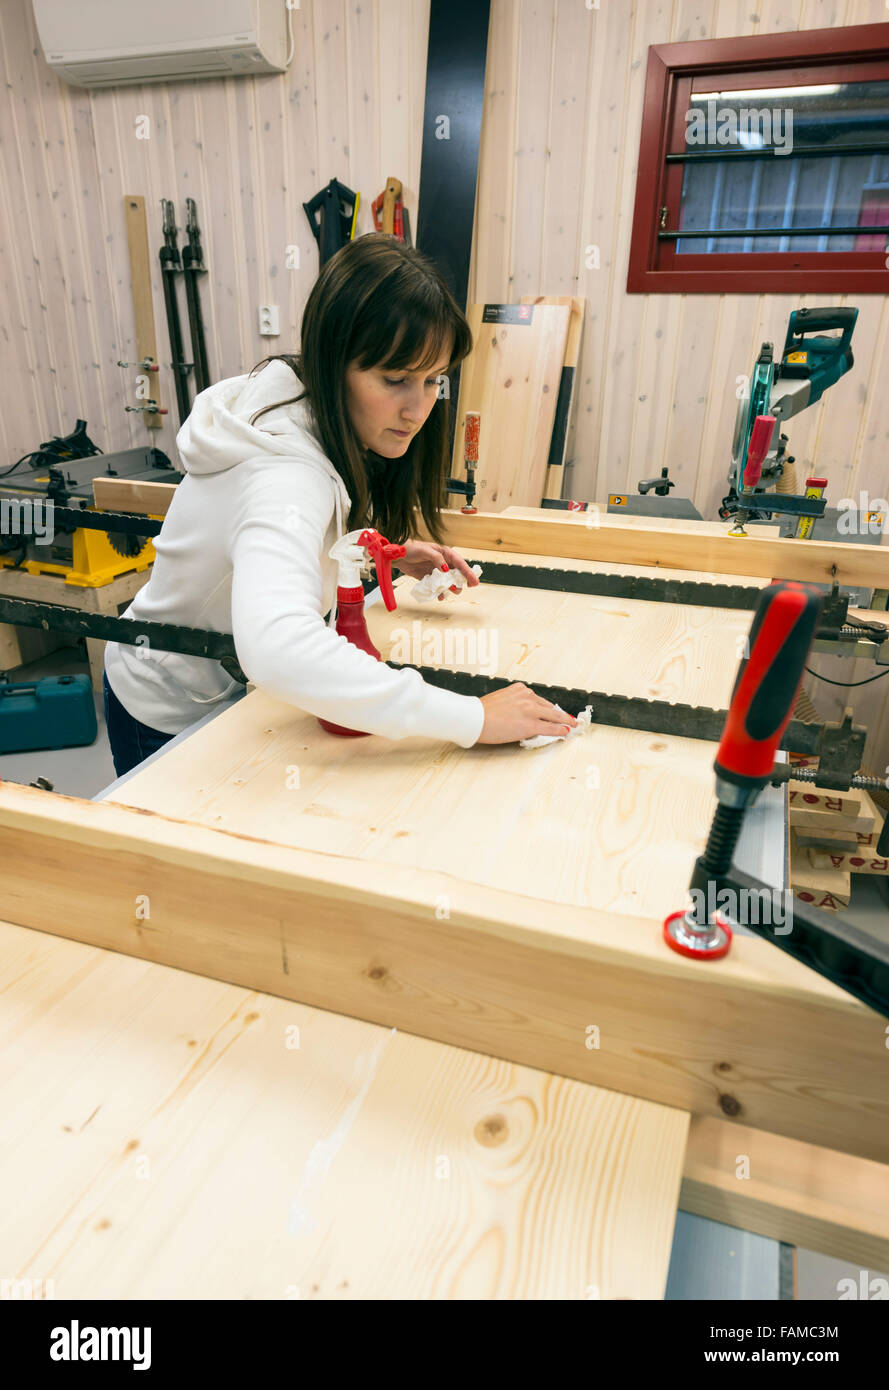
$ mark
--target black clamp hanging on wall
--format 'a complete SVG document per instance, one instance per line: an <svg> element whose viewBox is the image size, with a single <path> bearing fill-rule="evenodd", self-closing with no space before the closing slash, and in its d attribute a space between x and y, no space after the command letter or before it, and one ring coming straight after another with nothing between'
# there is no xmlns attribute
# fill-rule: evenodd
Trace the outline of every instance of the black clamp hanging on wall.
<svg viewBox="0 0 889 1390"><path fill-rule="evenodd" d="M353 237L357 212L358 195L333 177L327 186L321 190L308 202L303 204L313 235L319 248L319 268Z"/></svg>
<svg viewBox="0 0 889 1390"><path fill-rule="evenodd" d="M178 411L180 423L184 423L190 411L190 401L187 380L193 364L184 360L182 336L175 277L182 268L177 241L177 231L173 200L162 199L164 244L159 253L163 279L164 297Z"/></svg>
<svg viewBox="0 0 889 1390"><path fill-rule="evenodd" d="M200 393L210 385L206 344L198 277L206 273L207 268L204 264L200 229L198 224L195 199L188 197L186 201L187 218L186 227L188 242L182 249L182 260L184 272L189 325L192 349L195 391Z"/></svg>
<svg viewBox="0 0 889 1390"><path fill-rule="evenodd" d="M164 297L179 418L182 424L190 413L191 399L188 383L189 374L193 372L196 392L204 390L210 383L198 277L206 272L194 199L186 198L188 243L183 249L181 259L178 245L174 203L168 199L162 199L164 244L159 254L163 277ZM185 359L175 276L180 272L184 273L192 353L192 362Z"/></svg>

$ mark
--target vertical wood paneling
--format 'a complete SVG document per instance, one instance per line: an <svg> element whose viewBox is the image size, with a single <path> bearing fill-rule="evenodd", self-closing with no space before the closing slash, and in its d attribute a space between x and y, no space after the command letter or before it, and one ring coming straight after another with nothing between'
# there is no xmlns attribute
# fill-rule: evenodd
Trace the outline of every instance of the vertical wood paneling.
<svg viewBox="0 0 889 1390"><path fill-rule="evenodd" d="M317 250L300 205L334 174L362 192L359 231L371 229L370 203L390 171L402 178L410 207L418 192L429 0L315 0L292 12L296 50L288 76L171 83L86 93L56 80L41 56L29 0L9 0L0 16L6 82L0 96L0 165L7 194L1 216L0 275L8 311L3 351L7 382L14 383L0 427L8 460L83 416L103 448L123 447L149 438L139 417L125 415L133 378L116 367L117 357L134 357L132 308L121 201L127 191L145 195L153 257L161 245L160 197L173 196L181 224L188 194L197 200L210 273L205 282L205 323L214 378L244 372L268 352L296 349L301 312L317 271ZM470 298L518 299L522 293L583 293L588 303L568 453L570 494L598 498L667 466L681 488L710 516L724 491L735 408L735 378L749 371L762 339L780 339L791 307L816 300L790 296L627 296L625 282L647 48L651 43L885 19L880 0L670 0L586 7L570 0L493 0ZM882 296L860 297L854 372L787 430L801 467L825 469L837 491L884 491L881 456L889 431L889 393L880 389L889 321ZM263 301L280 304L281 338L259 338L255 310ZM169 359L160 274L154 265L153 291L161 359ZM155 441L175 457L175 409ZM151 139L136 139L135 119L150 117ZM168 366L163 373L164 401L173 406L173 382ZM285 248L296 245L300 265L288 269ZM598 247L599 268L587 264L587 247Z"/></svg>
<svg viewBox="0 0 889 1390"><path fill-rule="evenodd" d="M620 233L616 221L616 188L621 155L621 102L607 89L628 64L629 31L616 6L609 5L597 11L589 11L590 37L589 93L584 130L585 163L581 181L578 236L579 292L587 298L587 310L578 365L575 412L567 447L565 491L572 497L603 497L605 492L604 467L600 467L602 420L606 394L606 355L612 308L619 295L617 262ZM592 93L603 94L594 101Z"/></svg>
<svg viewBox="0 0 889 1390"><path fill-rule="evenodd" d="M475 232L469 287L469 302L506 302L510 299L509 274L513 200L517 161L513 156L517 96L515 70L517 65L521 14L518 5L492 5L487 52L485 92L479 159Z"/></svg>
<svg viewBox="0 0 889 1390"><path fill-rule="evenodd" d="M540 293L544 248L548 233L547 199L549 127L556 0L517 0L521 16L518 58L516 73L515 178L513 193L513 228L509 266L509 298L514 301L529 293Z"/></svg>
<svg viewBox="0 0 889 1390"><path fill-rule="evenodd" d="M586 167L585 112L589 97L588 72L592 33L589 10L571 0L557 0L555 19L550 107L548 118L546 211L540 281L548 286L547 295L576 295L579 277L577 223L578 198L577 171Z"/></svg>
<svg viewBox="0 0 889 1390"><path fill-rule="evenodd" d="M256 361L271 353L297 350L303 309L317 269L317 247L302 206L318 189L315 108L315 73L313 57L313 23L312 6L305 4L291 14L294 39L294 55L282 90L283 110L282 146L282 181L286 189L286 246L296 246L295 264L285 266L289 296L286 306L282 297L282 336L278 339L261 339Z"/></svg>
<svg viewBox="0 0 889 1390"><path fill-rule="evenodd" d="M370 198L375 197L382 189L390 173L402 180L403 192L407 192L414 176L411 167L411 52L410 18L411 0L391 0L379 7L378 81L380 98L378 103L380 139L381 177ZM367 226L368 231L372 229L372 217ZM341 81L345 69L341 69L339 76Z"/></svg>
<svg viewBox="0 0 889 1390"><path fill-rule="evenodd" d="M374 186L380 181L379 133L375 102L379 17L377 8L360 0L350 0L346 13L349 109L348 142L350 156L348 186L361 194L358 215L358 232L373 231L371 201L381 189ZM404 190L409 208L416 207L415 188ZM405 183L418 177L404 169L401 175ZM422 109L418 120L422 126Z"/></svg>
<svg viewBox="0 0 889 1390"><path fill-rule="evenodd" d="M610 269L608 338L603 385L604 396L597 495L634 488L637 478L648 475L647 468L633 476L632 465L640 462L634 451L638 408L639 428L644 431L649 428L650 412L648 400L655 387L654 376L640 376L648 297L625 294L631 223L635 198L635 176L643 96L649 46L669 40L671 6L664 0L641 0L633 12L634 22L617 72L611 73L606 86L619 113L617 141L620 153L614 196L613 258ZM585 494L579 467L572 486L577 497ZM667 311L663 305L650 306L654 319Z"/></svg>

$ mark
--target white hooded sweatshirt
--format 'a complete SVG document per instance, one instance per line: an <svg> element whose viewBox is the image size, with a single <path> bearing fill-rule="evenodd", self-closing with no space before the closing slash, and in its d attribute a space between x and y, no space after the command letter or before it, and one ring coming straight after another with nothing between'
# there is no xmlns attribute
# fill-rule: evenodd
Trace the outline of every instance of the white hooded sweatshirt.
<svg viewBox="0 0 889 1390"><path fill-rule="evenodd" d="M272 361L253 377L245 375L220 381L199 394L176 440L185 471L154 544L156 556L150 577L121 617L232 633L241 670L265 693L332 722L395 740L418 735L470 747L477 742L485 722L482 700L430 686L416 671L394 671L338 634L334 627L338 567L328 550L343 534L350 503L345 485L322 449L306 400L267 412L251 427L249 417L263 406L301 394L302 386L286 362ZM105 668L111 689L131 715L143 723L172 735L183 731L239 688L218 661L110 641L105 648Z"/></svg>

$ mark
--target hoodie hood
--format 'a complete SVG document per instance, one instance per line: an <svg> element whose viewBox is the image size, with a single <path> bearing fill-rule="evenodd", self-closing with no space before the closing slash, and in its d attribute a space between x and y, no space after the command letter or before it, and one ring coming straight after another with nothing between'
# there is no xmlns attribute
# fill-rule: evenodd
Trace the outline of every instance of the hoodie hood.
<svg viewBox="0 0 889 1390"><path fill-rule="evenodd" d="M305 399L266 412L255 426L248 421L262 407L287 400L303 391L302 383L285 361L272 360L256 375L247 374L218 381L196 396L190 413L175 438L184 471L199 476L224 472L249 459L265 457L290 457L294 464L322 470L335 484L337 538L342 537L352 501L343 481L322 448L310 403Z"/></svg>
<svg viewBox="0 0 889 1390"><path fill-rule="evenodd" d="M309 403L306 399L266 412L254 426L248 421L262 407L287 400L303 391L302 383L287 363L274 359L255 375L243 375L216 382L196 396L191 412L175 438L183 469L196 476L224 472L245 460L268 456L288 456L305 465L322 469L336 484L338 530L340 534L351 504L345 484L324 452Z"/></svg>

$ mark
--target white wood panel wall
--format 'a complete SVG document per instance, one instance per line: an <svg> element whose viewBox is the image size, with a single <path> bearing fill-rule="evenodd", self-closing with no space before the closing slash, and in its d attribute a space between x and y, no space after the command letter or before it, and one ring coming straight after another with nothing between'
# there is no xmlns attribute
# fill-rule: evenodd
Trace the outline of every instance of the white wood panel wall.
<svg viewBox="0 0 889 1390"><path fill-rule="evenodd" d="M296 48L288 75L151 84L94 92L69 86L52 74L42 55L30 0L5 0L0 8L0 181L0 290L3 300L0 364L4 385L0 415L0 469L52 435L67 433L82 416L94 441L106 451L151 442L174 458L178 424L157 252L163 243L160 199L173 198L181 228L187 195L196 198L208 273L201 287L212 380L246 371L270 352L296 350L302 309L318 270L317 248L302 206L334 176L361 193L359 231L373 230L370 204L391 172L402 179L410 212L415 213L419 185L429 0L305 0L292 13ZM164 402L170 411L161 430L149 431L138 416L125 414L134 375L115 366L137 356L122 197L132 193L145 196L153 270L154 307ZM280 305L281 336L266 339L257 333L257 307L264 302ZM137 139L139 116L149 116L150 139ZM299 267L287 268L287 247L298 247ZM179 301L188 344L183 293Z"/></svg>
<svg viewBox="0 0 889 1390"><path fill-rule="evenodd" d="M295 349L302 308L317 272L317 251L301 205L334 175L362 193L359 230L371 230L370 202L391 172L402 178L416 229L429 3L425 0L307 0L293 14L296 53L288 75L147 85L95 92L69 87L49 72L40 48L29 0L6 0L0 11L3 75L0 97L0 269L5 306L0 362L6 387L0 421L0 465L85 416L94 439L107 450L154 439L174 457L175 411L156 434L125 412L132 377L114 364L136 356L122 199L125 192L145 195L153 257L161 245L160 198L173 197L180 222L188 194L197 200L210 274L204 288L210 364L214 379L247 370L269 351ZM647 48L650 43L885 20L884 0L598 0L493 0L470 298L506 301L527 293L584 293L589 301L569 455L571 496L599 498L669 464L671 474L709 516L723 492L735 407L735 378L750 369L762 338L782 339L791 308L838 296L627 295L625 286ZM879 389L885 374L889 314L884 296L852 296L860 309L853 371L789 429L799 462L827 471L834 496L863 488L878 496L886 489L889 392ZM267 301L281 305L281 337L260 338L255 309ZM160 357L169 361L159 268L153 269ZM172 373L162 369L165 404L173 407ZM598 246L600 269L587 269L585 251ZM150 139L136 138L139 116L150 119ZM287 268L287 247L298 247L299 267Z"/></svg>
<svg viewBox="0 0 889 1390"><path fill-rule="evenodd" d="M4 0L0 12L0 289L2 293L0 467L85 417L91 436L106 451L151 441L175 459L175 399L170 367L162 368L163 399L170 412L157 432L127 413L133 374L114 365L136 356L122 196L144 194L148 214L159 356L170 363L157 252L161 244L160 198L173 197L182 224L188 194L197 201L209 274L203 287L211 378L243 373L269 352L295 350L302 309L317 272L317 250L301 206L334 175L362 194L358 231L372 230L370 203L390 173L401 178L416 231L429 0L305 0L293 13L296 52L288 75L154 84L94 92L69 87L50 73L41 52L29 0ZM588 302L569 451L568 494L597 500L667 466L680 487L710 517L724 491L735 409L735 380L750 369L763 338L782 341L791 308L827 301L858 304L854 370L787 430L800 467L826 472L833 499L863 490L884 497L888 489L889 397L886 368L889 315L884 296L628 295L625 288L647 50L651 43L885 21L884 0L598 0L493 0L470 299L509 302L525 293L584 294ZM271 302L281 306L281 337L261 338L256 330L256 306ZM833 713L841 699L820 686L819 711ZM882 685L867 687L867 706L882 707ZM148 115L151 138L137 139L137 117ZM598 246L600 269L587 269L585 250ZM287 247L298 247L299 267L287 268ZM889 720L879 741L889 746Z"/></svg>

